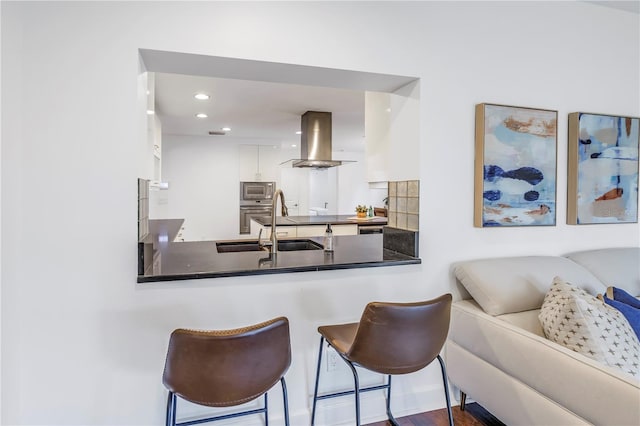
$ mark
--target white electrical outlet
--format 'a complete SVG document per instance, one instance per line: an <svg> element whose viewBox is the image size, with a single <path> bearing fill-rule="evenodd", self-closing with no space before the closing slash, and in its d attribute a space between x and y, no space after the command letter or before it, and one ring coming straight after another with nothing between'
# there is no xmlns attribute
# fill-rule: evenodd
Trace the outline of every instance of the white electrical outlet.
<svg viewBox="0 0 640 426"><path fill-rule="evenodd" d="M327 372L336 371L339 360L339 356L336 351L328 347L326 350L327 370Z"/></svg>

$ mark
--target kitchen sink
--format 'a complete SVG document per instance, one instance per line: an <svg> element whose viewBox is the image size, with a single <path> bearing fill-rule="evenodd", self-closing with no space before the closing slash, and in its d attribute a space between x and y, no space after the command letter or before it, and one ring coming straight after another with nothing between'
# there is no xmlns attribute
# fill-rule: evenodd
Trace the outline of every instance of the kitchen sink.
<svg viewBox="0 0 640 426"><path fill-rule="evenodd" d="M261 248L256 241L225 241L223 242L216 242L216 246L218 253L248 252L249 251L269 251L269 245L265 245ZM278 251L290 251L313 250L322 250L323 246L315 241L307 239L297 239L293 240L284 240L278 241Z"/></svg>
<svg viewBox="0 0 640 426"><path fill-rule="evenodd" d="M246 252L249 251L263 251L267 249L263 248L260 248L257 242L253 241L242 242L236 241L231 241L227 242L216 242L216 246L218 253Z"/></svg>
<svg viewBox="0 0 640 426"><path fill-rule="evenodd" d="M306 239L301 240L288 240L278 241L278 251L287 251L310 250L322 250L324 246L314 241Z"/></svg>

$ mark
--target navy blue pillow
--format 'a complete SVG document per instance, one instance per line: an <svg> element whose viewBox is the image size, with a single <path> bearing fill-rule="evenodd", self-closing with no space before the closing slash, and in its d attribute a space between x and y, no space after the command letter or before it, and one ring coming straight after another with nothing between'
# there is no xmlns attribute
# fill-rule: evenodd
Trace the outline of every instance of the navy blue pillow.
<svg viewBox="0 0 640 426"><path fill-rule="evenodd" d="M611 286L610 288L613 292L613 300L624 303L633 307L640 309L640 300L634 297L627 292L622 289ZM609 294L609 291L606 292Z"/></svg>
<svg viewBox="0 0 640 426"><path fill-rule="evenodd" d="M606 295L603 298L606 304L607 304L618 310L627 320L636 334L639 340L640 338L640 309L627 304L621 301L609 299Z"/></svg>

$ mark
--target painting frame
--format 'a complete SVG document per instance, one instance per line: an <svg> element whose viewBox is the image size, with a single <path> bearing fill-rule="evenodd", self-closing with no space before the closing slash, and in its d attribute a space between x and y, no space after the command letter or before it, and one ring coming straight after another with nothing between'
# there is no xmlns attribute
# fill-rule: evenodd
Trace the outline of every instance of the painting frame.
<svg viewBox="0 0 640 426"><path fill-rule="evenodd" d="M574 225L638 223L638 179L640 172L638 165L638 155L640 151L640 118L621 115L581 112L569 113L568 125L567 224Z"/></svg>
<svg viewBox="0 0 640 426"><path fill-rule="evenodd" d="M558 138L557 133L558 111L556 110L488 103L479 103L475 109L475 164L474 187L474 227L556 226L557 187L557 156Z"/></svg>

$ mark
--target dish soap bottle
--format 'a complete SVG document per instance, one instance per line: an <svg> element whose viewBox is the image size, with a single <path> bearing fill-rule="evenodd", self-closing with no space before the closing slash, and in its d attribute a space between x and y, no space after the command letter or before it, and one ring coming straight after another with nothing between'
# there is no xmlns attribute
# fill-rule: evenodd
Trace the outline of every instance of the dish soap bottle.
<svg viewBox="0 0 640 426"><path fill-rule="evenodd" d="M327 252L333 252L333 235L331 227L331 225L327 223L327 227L325 232L324 241L324 251Z"/></svg>

